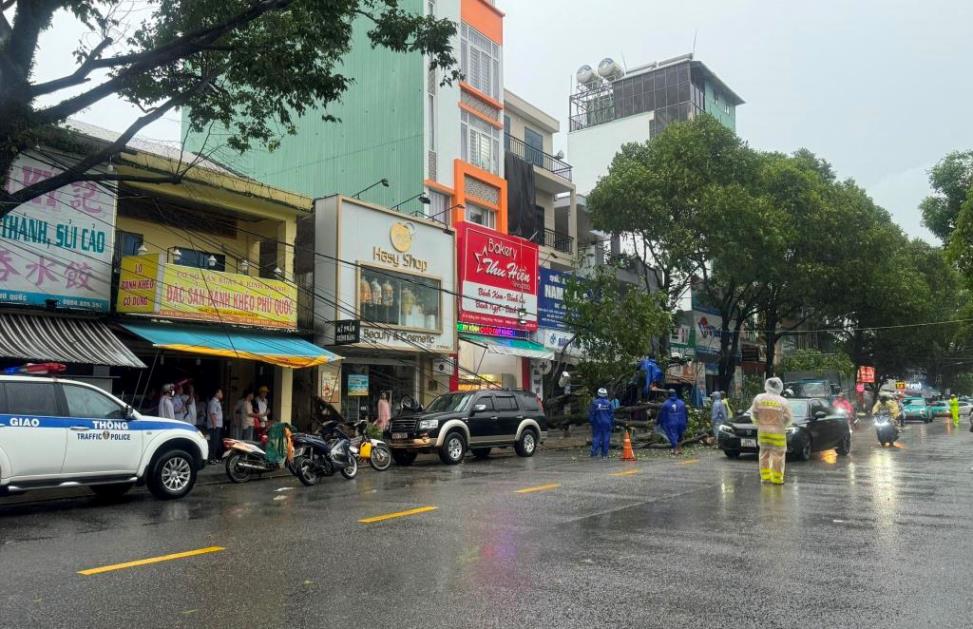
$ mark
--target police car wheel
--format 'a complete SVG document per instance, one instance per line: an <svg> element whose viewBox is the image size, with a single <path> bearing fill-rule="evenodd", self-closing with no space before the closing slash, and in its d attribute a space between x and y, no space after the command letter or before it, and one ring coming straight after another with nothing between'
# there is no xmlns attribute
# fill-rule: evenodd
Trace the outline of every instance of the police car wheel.
<svg viewBox="0 0 973 629"><path fill-rule="evenodd" d="M119 498L128 492L133 487L133 483L115 483L111 484L90 486L91 491L99 498L108 499L114 499Z"/></svg>
<svg viewBox="0 0 973 629"><path fill-rule="evenodd" d="M172 450L163 454L158 460L152 469L148 484L150 490L157 499L171 499L180 498L189 493L196 481L196 469L192 456L183 450Z"/></svg>

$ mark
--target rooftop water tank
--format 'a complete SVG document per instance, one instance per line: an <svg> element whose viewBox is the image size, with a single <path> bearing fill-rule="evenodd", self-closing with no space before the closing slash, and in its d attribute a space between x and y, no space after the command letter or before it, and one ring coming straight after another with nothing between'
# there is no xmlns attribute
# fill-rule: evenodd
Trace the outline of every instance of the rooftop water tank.
<svg viewBox="0 0 973 629"><path fill-rule="evenodd" d="M615 60L606 57L598 64L598 74L603 78L607 80L612 81L622 78L625 73L624 69Z"/></svg>

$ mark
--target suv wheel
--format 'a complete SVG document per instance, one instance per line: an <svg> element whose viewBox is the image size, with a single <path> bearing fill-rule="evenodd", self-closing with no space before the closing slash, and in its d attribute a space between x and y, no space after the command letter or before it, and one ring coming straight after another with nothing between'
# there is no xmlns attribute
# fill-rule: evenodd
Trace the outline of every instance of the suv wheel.
<svg viewBox="0 0 973 629"><path fill-rule="evenodd" d="M447 434L440 449L439 455L442 462L449 465L454 465L462 462L466 451L466 441L462 433L454 431Z"/></svg>
<svg viewBox="0 0 973 629"><path fill-rule="evenodd" d="M393 460L395 461L397 465L404 466L409 466L413 464L417 457L417 453L413 451L403 450L396 450L394 449L391 451Z"/></svg>
<svg viewBox="0 0 973 629"><path fill-rule="evenodd" d="M517 454L522 457L532 457L536 451L537 443L537 436L534 430L529 428L523 430L521 437L515 444L515 450Z"/></svg>
<svg viewBox="0 0 973 629"><path fill-rule="evenodd" d="M95 485L88 487L99 498L110 500L120 498L125 494L133 487L133 483L111 483L113 484Z"/></svg>
<svg viewBox="0 0 973 629"><path fill-rule="evenodd" d="M180 498L189 493L195 483L197 475L196 467L192 456L183 450L176 450L167 451L159 458L149 473L147 484L152 494L158 499L171 499Z"/></svg>

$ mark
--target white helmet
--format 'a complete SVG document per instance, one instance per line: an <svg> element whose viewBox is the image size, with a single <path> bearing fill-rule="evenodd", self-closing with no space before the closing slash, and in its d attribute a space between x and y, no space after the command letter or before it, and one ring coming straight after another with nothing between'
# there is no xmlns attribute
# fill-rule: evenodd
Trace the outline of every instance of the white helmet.
<svg viewBox="0 0 973 629"><path fill-rule="evenodd" d="M598 389L597 394L598 397L605 398L609 395L606 388L603 387Z"/></svg>

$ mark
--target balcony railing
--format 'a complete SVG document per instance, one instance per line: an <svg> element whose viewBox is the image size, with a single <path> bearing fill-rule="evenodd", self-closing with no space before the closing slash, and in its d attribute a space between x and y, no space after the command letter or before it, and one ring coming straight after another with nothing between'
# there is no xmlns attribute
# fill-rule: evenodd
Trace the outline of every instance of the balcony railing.
<svg viewBox="0 0 973 629"><path fill-rule="evenodd" d="M505 149L522 159L569 181L572 181L572 166L554 156L546 153L538 148L527 145L523 140L506 133L505 138Z"/></svg>
<svg viewBox="0 0 973 629"><path fill-rule="evenodd" d="M543 232L539 232L534 238L534 242L539 245L547 246L561 252L573 254L574 238L568 234L549 229L544 229Z"/></svg>

